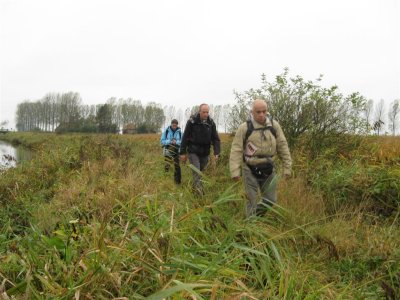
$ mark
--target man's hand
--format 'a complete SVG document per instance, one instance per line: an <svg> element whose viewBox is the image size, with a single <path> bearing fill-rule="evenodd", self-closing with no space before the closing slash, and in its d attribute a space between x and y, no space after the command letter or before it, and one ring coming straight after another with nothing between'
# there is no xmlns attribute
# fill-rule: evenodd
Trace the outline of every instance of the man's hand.
<svg viewBox="0 0 400 300"><path fill-rule="evenodd" d="M180 159L184 164L186 162L187 158L188 157L184 154L180 155Z"/></svg>
<svg viewBox="0 0 400 300"><path fill-rule="evenodd" d="M239 181L241 177L240 176L236 176L232 178L234 181Z"/></svg>

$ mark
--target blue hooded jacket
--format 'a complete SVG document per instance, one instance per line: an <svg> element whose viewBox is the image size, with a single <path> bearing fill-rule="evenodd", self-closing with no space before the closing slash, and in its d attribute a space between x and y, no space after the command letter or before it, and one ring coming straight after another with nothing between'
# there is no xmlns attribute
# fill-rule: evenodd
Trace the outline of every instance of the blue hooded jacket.
<svg viewBox="0 0 400 300"><path fill-rule="evenodd" d="M176 127L178 128L174 132L171 127L172 126L168 126L163 132L160 139L161 145L164 147L169 147L167 146L171 145L172 139L175 139L177 148L179 148L181 144L181 141L182 135L180 127Z"/></svg>

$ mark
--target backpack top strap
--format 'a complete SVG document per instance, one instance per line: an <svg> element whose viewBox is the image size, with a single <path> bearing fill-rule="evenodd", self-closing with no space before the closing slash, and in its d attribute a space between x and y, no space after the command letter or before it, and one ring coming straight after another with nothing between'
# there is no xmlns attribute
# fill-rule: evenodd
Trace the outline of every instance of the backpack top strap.
<svg viewBox="0 0 400 300"><path fill-rule="evenodd" d="M255 129L253 124L251 120L249 119L246 121L247 125L247 129L244 140L243 141L243 149L245 148L246 144L247 141L249 137L254 130L263 130L261 131L269 130L275 138L275 139L277 138L277 134L276 130L273 126L273 117L269 115L268 117L270 120L272 125L267 126Z"/></svg>

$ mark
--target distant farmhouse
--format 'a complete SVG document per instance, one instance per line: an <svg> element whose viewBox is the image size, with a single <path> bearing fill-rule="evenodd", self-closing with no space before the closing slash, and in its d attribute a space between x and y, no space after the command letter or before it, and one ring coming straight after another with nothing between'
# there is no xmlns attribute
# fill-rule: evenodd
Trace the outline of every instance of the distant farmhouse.
<svg viewBox="0 0 400 300"><path fill-rule="evenodd" d="M135 124L131 123L129 123L125 125L124 126L122 130L122 133L125 134L137 134L138 132L137 128L136 128Z"/></svg>

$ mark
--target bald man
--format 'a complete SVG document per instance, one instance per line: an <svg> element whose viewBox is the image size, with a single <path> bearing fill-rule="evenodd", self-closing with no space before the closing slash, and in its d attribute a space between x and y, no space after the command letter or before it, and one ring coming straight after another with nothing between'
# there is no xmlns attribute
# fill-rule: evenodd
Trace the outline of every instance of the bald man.
<svg viewBox="0 0 400 300"><path fill-rule="evenodd" d="M271 206L277 201L276 184L276 170L274 161L277 155L283 161L283 173L286 177L290 177L292 161L288 145L283 132L278 122L269 116L267 103L261 99L257 99L253 102L251 112L252 118L239 126L232 144L229 163L230 167L231 177L235 180L240 180L241 176L241 168L247 197L246 216L261 215ZM261 199L257 196L260 191Z"/></svg>

